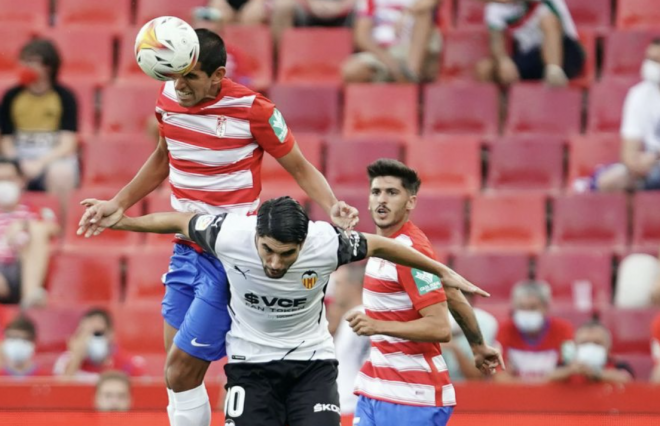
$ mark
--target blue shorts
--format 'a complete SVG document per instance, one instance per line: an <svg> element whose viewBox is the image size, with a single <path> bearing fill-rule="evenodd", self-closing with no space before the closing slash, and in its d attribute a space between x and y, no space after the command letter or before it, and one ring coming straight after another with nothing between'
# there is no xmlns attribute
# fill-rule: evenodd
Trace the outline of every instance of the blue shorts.
<svg viewBox="0 0 660 426"><path fill-rule="evenodd" d="M453 407L429 407L405 405L387 402L365 397L360 394L358 401L353 420L353 426L399 426L413 424L416 426L446 426L453 411Z"/></svg>
<svg viewBox="0 0 660 426"><path fill-rule="evenodd" d="M167 323L178 330L174 338L176 346L190 355L208 361L214 361L226 356L225 337L231 325L231 320L228 312L229 292L227 277L222 263L215 257L206 253L199 253L184 244L175 244L168 271L163 278L166 290L162 305L162 316Z"/></svg>

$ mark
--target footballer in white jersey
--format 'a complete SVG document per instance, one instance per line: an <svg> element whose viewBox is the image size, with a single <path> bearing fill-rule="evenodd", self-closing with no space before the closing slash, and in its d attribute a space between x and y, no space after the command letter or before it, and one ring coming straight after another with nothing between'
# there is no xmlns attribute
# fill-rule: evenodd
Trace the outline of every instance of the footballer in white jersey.
<svg viewBox="0 0 660 426"><path fill-rule="evenodd" d="M225 414L228 424L239 426L277 425L282 426L337 426L340 421L339 395L337 389L337 363L325 316L323 298L329 275L341 265L374 256L438 275L445 286L458 288L471 293L487 294L445 266L394 240L374 235L355 232L347 233L324 222L311 222L301 205L287 196L265 202L261 207L256 218L237 216L231 213L216 215L198 215L190 213L158 213L136 218L124 217L111 228L138 232L181 233L218 258L227 272L230 289L229 309L233 321L226 340L229 362L225 367L227 378L227 393ZM197 345L211 345L215 342L201 342L183 326L176 338L190 339ZM210 317L202 319L210 324L217 323L217 318Z"/></svg>

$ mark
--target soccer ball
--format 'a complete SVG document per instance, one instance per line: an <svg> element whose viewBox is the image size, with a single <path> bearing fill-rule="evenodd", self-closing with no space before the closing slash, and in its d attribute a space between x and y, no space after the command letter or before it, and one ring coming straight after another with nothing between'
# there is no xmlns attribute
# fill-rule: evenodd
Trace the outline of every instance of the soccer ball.
<svg viewBox="0 0 660 426"><path fill-rule="evenodd" d="M136 37L135 48L136 59L139 66L148 76L161 81L171 80L180 74L185 74L194 68L197 62L199 53L199 43L197 35L191 26L181 19L174 17L165 16L156 18L150 21L143 26Z"/></svg>

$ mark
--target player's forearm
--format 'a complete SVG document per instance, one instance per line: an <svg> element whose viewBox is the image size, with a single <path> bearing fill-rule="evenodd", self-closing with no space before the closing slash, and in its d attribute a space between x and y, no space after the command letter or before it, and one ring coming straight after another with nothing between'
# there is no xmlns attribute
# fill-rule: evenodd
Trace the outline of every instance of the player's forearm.
<svg viewBox="0 0 660 426"><path fill-rule="evenodd" d="M114 197L113 201L117 202L125 211L158 187L169 174L169 160L167 150L163 145L163 141L151 155L133 179Z"/></svg>
<svg viewBox="0 0 660 426"><path fill-rule="evenodd" d="M457 289L447 287L445 290L447 297L448 307L452 315L460 327L469 343L473 347L484 345L484 341L482 333L473 309L461 291Z"/></svg>
<svg viewBox="0 0 660 426"><path fill-rule="evenodd" d="M603 370L600 376L600 381L604 382L622 384L632 381L632 377L627 371L612 368Z"/></svg>
<svg viewBox="0 0 660 426"><path fill-rule="evenodd" d="M448 275L451 270L446 266L432 259L412 248L391 239L371 234L364 234L367 239L368 253L368 257L377 257L407 267L419 269L442 278Z"/></svg>
<svg viewBox="0 0 660 426"><path fill-rule="evenodd" d="M165 234L171 234L180 233L188 236L188 224L194 213L166 212L162 213L155 213L143 216L135 217L129 217L125 216L111 229L126 231Z"/></svg>
<svg viewBox="0 0 660 426"><path fill-rule="evenodd" d="M562 67L563 65L563 30L560 20L554 15L550 14L541 20L541 28L543 32L544 41L542 47L542 56L546 65L556 65Z"/></svg>
<svg viewBox="0 0 660 426"><path fill-rule="evenodd" d="M439 343L451 341L451 333L449 325L447 322L433 316L428 316L416 320L407 322L393 321L378 321L377 334L380 334L403 339L420 342L434 342Z"/></svg>
<svg viewBox="0 0 660 426"><path fill-rule="evenodd" d="M298 184L313 201L323 208L327 215L330 216L332 206L338 202L330 186L324 176L310 163L305 160L305 163L291 173Z"/></svg>

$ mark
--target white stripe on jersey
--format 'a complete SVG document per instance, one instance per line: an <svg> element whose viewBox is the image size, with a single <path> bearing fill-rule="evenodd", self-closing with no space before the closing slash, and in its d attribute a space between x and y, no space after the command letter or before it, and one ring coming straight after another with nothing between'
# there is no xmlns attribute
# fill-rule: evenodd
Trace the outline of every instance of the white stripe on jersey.
<svg viewBox="0 0 660 426"><path fill-rule="evenodd" d="M374 367L380 367L391 368L400 371L421 371L430 373L432 370L430 366L423 355L407 355L400 352L395 353L383 354L377 347L372 347L370 353L370 361Z"/></svg>
<svg viewBox="0 0 660 426"><path fill-rule="evenodd" d="M231 173L214 175L205 175L182 172L170 165L170 172L169 176L170 182L173 186L178 188L208 191L218 191L223 192L228 191L232 191L240 189L248 189L253 187L252 174L250 170L244 170Z"/></svg>
<svg viewBox="0 0 660 426"><path fill-rule="evenodd" d="M377 312L388 311L397 311L414 309L411 299L405 291L401 292L384 293L375 292L365 289L363 291L363 304L366 310Z"/></svg>
<svg viewBox="0 0 660 426"><path fill-rule="evenodd" d="M408 340L385 335L372 335L371 337L370 335L370 340L375 343L378 342L399 343L405 343L410 341Z"/></svg>
<svg viewBox="0 0 660 426"><path fill-rule="evenodd" d="M361 372L359 372L356 382L356 390L364 392L377 398L379 397L387 400L405 404L411 404L433 406L437 405L435 400L436 391L434 386L384 380L370 377ZM444 398L444 387L443 389L443 400Z"/></svg>
<svg viewBox="0 0 660 426"><path fill-rule="evenodd" d="M384 260L375 258L371 258L366 267L365 275L381 280L385 281L398 282L398 273L395 264Z"/></svg>
<svg viewBox="0 0 660 426"><path fill-rule="evenodd" d="M253 152L259 147L256 143L252 143L243 147L223 150L222 151L205 148L189 144L165 137L171 157L178 160L184 160L210 166L218 166L234 164L246 158L252 157Z"/></svg>
<svg viewBox="0 0 660 426"><path fill-rule="evenodd" d="M258 199L252 203L237 204L233 205L213 206L201 201L185 199L178 199L172 193L171 198L171 206L175 211L184 212L204 213L216 215L229 212L241 215L246 215L255 212L259 206L260 200Z"/></svg>
<svg viewBox="0 0 660 426"><path fill-rule="evenodd" d="M225 120L224 132L221 136L217 134L219 116L215 115L197 115L173 113L163 113L162 118L165 123L188 130L213 136L220 137L238 139L252 139L252 135L249 121L226 116L223 116Z"/></svg>
<svg viewBox="0 0 660 426"><path fill-rule="evenodd" d="M227 96L223 97L220 101L214 104L205 107L202 109L219 108L227 108L232 107L247 108L251 107L256 97L255 95L254 95L237 98Z"/></svg>

